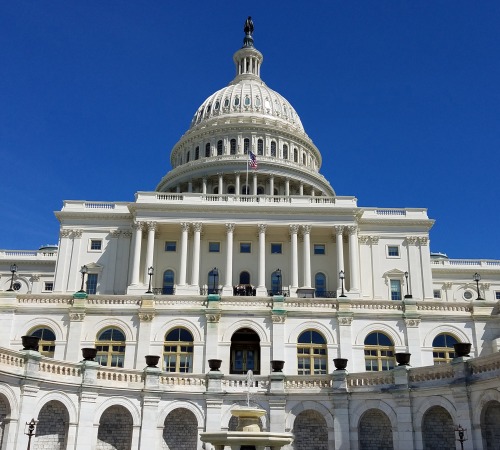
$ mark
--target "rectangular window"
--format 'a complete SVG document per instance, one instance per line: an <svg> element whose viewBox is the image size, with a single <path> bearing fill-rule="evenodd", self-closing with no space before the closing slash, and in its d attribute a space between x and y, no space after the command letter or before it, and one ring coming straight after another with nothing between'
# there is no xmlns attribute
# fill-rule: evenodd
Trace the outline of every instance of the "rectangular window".
<svg viewBox="0 0 500 450"><path fill-rule="evenodd" d="M165 251L168 252L175 252L176 250L176 242L174 241L169 241L165 242Z"/></svg>
<svg viewBox="0 0 500 450"><path fill-rule="evenodd" d="M500 300L500 291L495 291L495 298L496 300Z"/></svg>
<svg viewBox="0 0 500 450"><path fill-rule="evenodd" d="M86 289L87 294L96 294L97 288L98 274L93 274L89 273L87 276L87 291Z"/></svg>
<svg viewBox="0 0 500 450"><path fill-rule="evenodd" d="M436 299L440 299L441 297L441 290L437 289L434 289L433 292L433 297Z"/></svg>
<svg viewBox="0 0 500 450"><path fill-rule="evenodd" d="M282 244L280 243L271 243L271 254L282 254Z"/></svg>
<svg viewBox="0 0 500 450"><path fill-rule="evenodd" d="M251 253L251 243L240 243L240 253Z"/></svg>
<svg viewBox="0 0 500 450"><path fill-rule="evenodd" d="M388 246L387 249L387 253L389 257L399 257L399 246Z"/></svg>
<svg viewBox="0 0 500 450"><path fill-rule="evenodd" d="M44 291L53 291L53 282L44 282Z"/></svg>
<svg viewBox="0 0 500 450"><path fill-rule="evenodd" d="M91 239L90 242L90 250L93 251L98 251L102 250L102 240L98 239Z"/></svg>
<svg viewBox="0 0 500 450"><path fill-rule="evenodd" d="M220 242L209 242L209 252L213 252L217 253L220 252Z"/></svg>
<svg viewBox="0 0 500 450"><path fill-rule="evenodd" d="M401 300L401 281L399 280L390 280L391 296L391 300Z"/></svg>
<svg viewBox="0 0 500 450"><path fill-rule="evenodd" d="M325 244L314 244L314 254L317 255L324 255L325 253Z"/></svg>

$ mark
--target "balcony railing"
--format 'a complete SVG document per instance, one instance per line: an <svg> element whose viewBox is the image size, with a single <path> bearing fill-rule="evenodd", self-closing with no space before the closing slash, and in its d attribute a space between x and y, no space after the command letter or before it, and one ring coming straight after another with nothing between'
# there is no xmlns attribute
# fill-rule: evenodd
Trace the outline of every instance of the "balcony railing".
<svg viewBox="0 0 500 450"><path fill-rule="evenodd" d="M174 295L175 293L175 287L171 286L167 286L167 287L156 288L152 288L152 291L154 295Z"/></svg>
<svg viewBox="0 0 500 450"><path fill-rule="evenodd" d="M290 295L290 290L287 288L286 288L279 290L268 290L268 295L271 296L280 295L285 297L289 297Z"/></svg>
<svg viewBox="0 0 500 450"><path fill-rule="evenodd" d="M317 298L337 298L337 291L336 291L317 290L316 290L314 295L316 299Z"/></svg>
<svg viewBox="0 0 500 450"><path fill-rule="evenodd" d="M222 291L222 288L216 287L218 288L208 287L205 286L200 288L200 295L208 295L212 294L221 295Z"/></svg>

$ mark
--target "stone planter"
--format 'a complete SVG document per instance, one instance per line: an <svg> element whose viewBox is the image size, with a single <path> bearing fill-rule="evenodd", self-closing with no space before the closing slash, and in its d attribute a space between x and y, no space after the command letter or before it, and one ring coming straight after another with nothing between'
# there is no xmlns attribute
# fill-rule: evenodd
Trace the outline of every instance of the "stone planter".
<svg viewBox="0 0 500 450"><path fill-rule="evenodd" d="M145 358L147 367L150 367L157 368L158 363L160 358L160 356L156 355L146 355Z"/></svg>
<svg viewBox="0 0 500 450"><path fill-rule="evenodd" d="M456 357L460 357L469 356L471 348L472 343L456 343L455 345L454 343L454 348Z"/></svg>
<svg viewBox="0 0 500 450"><path fill-rule="evenodd" d="M211 371L219 371L222 363L222 360L218 359L209 359L208 361L209 367Z"/></svg>
<svg viewBox="0 0 500 450"><path fill-rule="evenodd" d="M396 362L398 363L398 366L405 366L409 365L410 361L411 353L395 353Z"/></svg>
<svg viewBox="0 0 500 450"><path fill-rule="evenodd" d="M346 370L348 359L344 358L334 358L333 360L336 370Z"/></svg>
<svg viewBox="0 0 500 450"><path fill-rule="evenodd" d="M22 336L21 338L22 340L23 350L27 350L38 351L39 349L38 345L40 340L40 338L36 336L30 336L32 335L28 336Z"/></svg>
<svg viewBox="0 0 500 450"><path fill-rule="evenodd" d="M97 349L95 348L82 348L81 351L82 351L82 355L84 359L84 361L94 361L95 358L97 353Z"/></svg>
<svg viewBox="0 0 500 450"><path fill-rule="evenodd" d="M271 360L271 365L273 373L274 372L282 372L284 365L285 361L281 360Z"/></svg>

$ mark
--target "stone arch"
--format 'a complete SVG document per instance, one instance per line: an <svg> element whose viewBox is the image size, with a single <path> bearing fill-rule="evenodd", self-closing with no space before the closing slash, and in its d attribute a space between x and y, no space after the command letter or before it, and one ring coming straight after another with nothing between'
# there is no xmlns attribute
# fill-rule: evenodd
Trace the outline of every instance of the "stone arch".
<svg viewBox="0 0 500 450"><path fill-rule="evenodd" d="M285 422L285 428L287 432L291 431L293 429L295 420L298 415L303 412L307 410L313 410L317 412L322 415L325 419L327 426L329 430L333 430L334 426L334 419L329 409L322 404L318 402L314 401L305 401L296 405L287 415Z"/></svg>
<svg viewBox="0 0 500 450"><path fill-rule="evenodd" d="M481 393L480 397L476 403L477 407L472 409L472 423L476 426L480 426L482 420L484 408L487 403L491 401L495 401L500 402L500 392L494 389L488 389Z"/></svg>
<svg viewBox="0 0 500 450"><path fill-rule="evenodd" d="M221 421L221 429L229 430L230 424L233 417L231 413L232 410L241 406L245 406L248 404L245 402L240 402L238 403L234 403L222 414ZM266 410L266 414L261 417L260 419L262 430L267 430L268 426L267 419L269 411L262 405L257 402L252 400L250 402L250 406L253 407Z"/></svg>
<svg viewBox="0 0 500 450"><path fill-rule="evenodd" d="M401 336L395 329L383 323L376 322L368 325L361 329L357 334L355 340L355 345L364 346L365 339L370 333L378 331L383 333L389 336L393 342L395 347L406 347L406 344L402 341Z"/></svg>
<svg viewBox="0 0 500 450"><path fill-rule="evenodd" d="M97 444L95 448L101 450L128 449L132 448L133 430L133 418L130 410L117 402L115 402L104 410L99 417L99 421L97 437Z"/></svg>
<svg viewBox="0 0 500 450"><path fill-rule="evenodd" d="M390 421L392 428L396 430L398 421L397 416L393 407L392 407L386 402L382 400L369 400L358 404L352 411L351 416L351 423L358 427L361 418L363 414L367 411L371 409L375 409L380 410L387 416Z"/></svg>
<svg viewBox="0 0 500 450"><path fill-rule="evenodd" d="M10 404L7 398L2 394L0 394L0 448L3 448L4 437L7 435L6 430L6 423L8 419L11 414L11 409Z"/></svg>
<svg viewBox="0 0 500 450"><path fill-rule="evenodd" d="M431 397L422 398L419 406L415 409L414 420L414 427L416 431L421 431L421 428L423 417L427 410L435 406L439 406L445 409L451 416L453 421L455 422L456 416L456 411L453 403L444 397L438 396L429 396Z"/></svg>
<svg viewBox="0 0 500 450"><path fill-rule="evenodd" d="M496 400L489 400L481 409L481 421L480 426L483 443L483 447L488 450L500 450L500 402Z"/></svg>
<svg viewBox="0 0 500 450"><path fill-rule="evenodd" d="M95 342L96 339L99 332L106 328L110 328L111 327L120 329L124 334L127 342L134 341L134 334L130 326L125 322L121 320L114 318L108 318L102 320L98 322L90 329L85 337L85 341Z"/></svg>
<svg viewBox="0 0 500 450"><path fill-rule="evenodd" d="M203 428L205 419L202 410L195 404L191 402L187 401L176 401L171 403L161 410L158 416L157 425L161 429L168 415L173 411L179 408L182 408L188 410L193 413L197 420L198 428Z"/></svg>
<svg viewBox="0 0 500 450"><path fill-rule="evenodd" d="M0 384L0 398L4 397L8 407L8 413L7 418L18 418L19 414L19 407L18 402L16 396L11 388L5 384Z"/></svg>
<svg viewBox="0 0 500 450"><path fill-rule="evenodd" d="M460 342L472 342L471 338L465 334L462 330L457 327L451 325L445 324L447 325L439 325L432 329L425 335L423 343L423 347L432 348L432 344L435 337L439 335L444 333L453 335L457 337Z"/></svg>
<svg viewBox="0 0 500 450"><path fill-rule="evenodd" d="M233 335L236 331L242 328L248 328L255 332L259 337L261 345L264 343L269 343L270 341L268 334L264 328L259 323L246 319L242 319L232 324L227 328L226 328L222 338L222 342L230 342Z"/></svg>
<svg viewBox="0 0 500 450"><path fill-rule="evenodd" d="M69 423L77 423L77 410L74 404L71 400L68 395L61 391L51 391L40 398L35 409L37 417L43 407L48 403L52 401L56 401L64 405L68 414Z"/></svg>
<svg viewBox="0 0 500 450"><path fill-rule="evenodd" d="M329 441L333 441L333 435L330 431L325 416L315 409L307 409L297 414L294 420L293 433L295 438L293 445L294 450L309 450L313 448L316 450L328 450L329 446Z"/></svg>
<svg viewBox="0 0 500 450"><path fill-rule="evenodd" d="M62 450L66 448L69 422L69 413L65 404L58 400L53 399L44 403L37 413L37 423L33 448L35 450L49 448L56 450Z"/></svg>
<svg viewBox="0 0 500 450"><path fill-rule="evenodd" d="M317 321L305 321L293 329L290 333L288 337L288 343L296 344L301 333L309 329L317 331L323 335L326 341L327 345L334 345L335 341L334 337L330 329L323 324Z"/></svg>
<svg viewBox="0 0 500 450"><path fill-rule="evenodd" d="M175 328L184 328L191 332L194 340L194 343L198 343L202 342L202 337L200 328L196 326L193 322L181 318L177 318L164 323L158 330L154 337L154 342L163 342L167 332Z"/></svg>
<svg viewBox="0 0 500 450"><path fill-rule="evenodd" d="M446 450L456 448L454 419L447 409L439 405L434 405L427 409L423 415L421 425L423 450L431 450L437 448L442 448Z"/></svg>
<svg viewBox="0 0 500 450"><path fill-rule="evenodd" d="M390 419L385 412L377 408L369 408L362 413L357 424L359 448L363 450L393 450L394 446L394 427L391 423Z"/></svg>
<svg viewBox="0 0 500 450"><path fill-rule="evenodd" d="M176 407L165 417L162 435L162 448L166 450L190 450L198 448L199 434L199 427L197 418L191 410L180 407Z"/></svg>
<svg viewBox="0 0 500 450"><path fill-rule="evenodd" d="M94 420L94 425L99 427L100 420L102 415L109 407L114 406L121 406L125 408L130 414L132 418L132 426L140 426L141 422L141 418L140 413L138 409L129 399L121 397L111 397L103 402L97 409L95 413Z"/></svg>
<svg viewBox="0 0 500 450"><path fill-rule="evenodd" d="M50 328L54 333L56 337L56 341L61 341L65 339L65 336L59 322L57 322L47 317L36 317L29 321L24 324L24 326L20 327L16 339L21 340L21 336L25 335L31 330L35 328Z"/></svg>

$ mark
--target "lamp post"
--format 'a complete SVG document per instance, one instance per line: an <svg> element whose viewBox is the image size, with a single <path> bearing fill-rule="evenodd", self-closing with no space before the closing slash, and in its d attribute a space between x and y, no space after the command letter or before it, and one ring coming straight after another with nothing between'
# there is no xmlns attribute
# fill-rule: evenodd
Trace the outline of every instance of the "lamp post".
<svg viewBox="0 0 500 450"><path fill-rule="evenodd" d="M217 267L214 267L211 272L212 276L212 293L215 294L217 293L216 288L216 279L218 276L218 271Z"/></svg>
<svg viewBox="0 0 500 450"><path fill-rule="evenodd" d="M342 269L339 273L339 277L341 281L341 293L340 297L346 297L345 293L344 292L344 281L345 275L343 270Z"/></svg>
<svg viewBox="0 0 500 450"><path fill-rule="evenodd" d="M282 276L281 269L278 268L276 271L277 273L277 279L278 283L277 284L278 290L277 295L282 295Z"/></svg>
<svg viewBox="0 0 500 450"><path fill-rule="evenodd" d="M476 272L473 277L473 279L476 283L477 287L477 300L483 300L483 299L480 294L479 286L479 282L481 279L481 278L480 274Z"/></svg>
<svg viewBox="0 0 500 450"><path fill-rule="evenodd" d="M88 269L86 265L83 265L81 268L80 272L82 277L81 284L81 288L79 292L81 293L85 293L84 286L85 275L88 273Z"/></svg>
<svg viewBox="0 0 500 450"><path fill-rule="evenodd" d="M459 441L461 445L461 450L465 449L464 448L463 443L467 440L468 440L466 432L467 430L464 428L459 424L457 428L454 431L458 433L458 437L457 441Z"/></svg>
<svg viewBox="0 0 500 450"><path fill-rule="evenodd" d="M407 271L406 270L404 274L406 281L407 293L404 298L412 298L412 296L409 291L409 272Z"/></svg>
<svg viewBox="0 0 500 450"><path fill-rule="evenodd" d="M149 282L149 286L147 291L146 292L147 294L151 294L152 292L151 287L152 281L152 277L154 273L154 269L153 266L150 266L148 269Z"/></svg>
<svg viewBox="0 0 500 450"><path fill-rule="evenodd" d="M18 269L16 264L12 264L10 267L10 270L12 274L11 276L11 280L10 287L7 291L14 291L13 287L14 277L17 270Z"/></svg>
<svg viewBox="0 0 500 450"><path fill-rule="evenodd" d="M27 450L30 450L32 436L33 436L35 432L35 428L37 423L33 417L31 420L31 421L26 423L27 428L27 432L24 433L28 436L28 441Z"/></svg>

